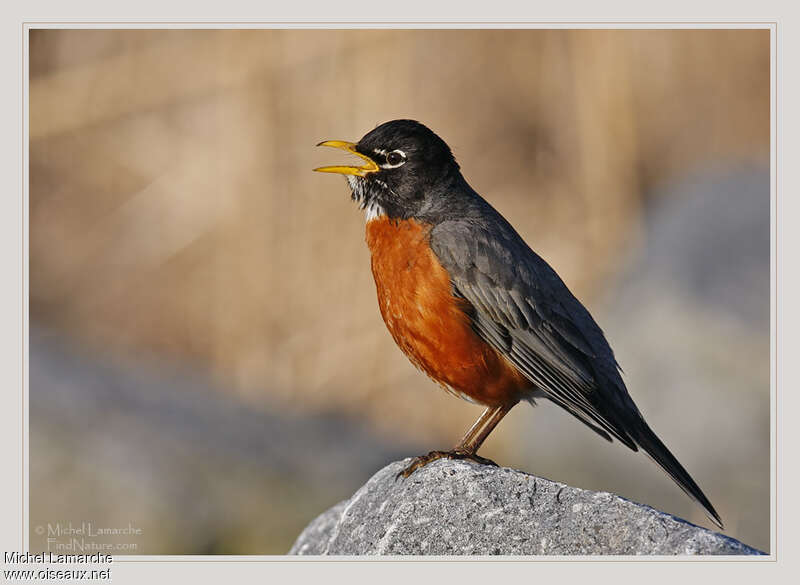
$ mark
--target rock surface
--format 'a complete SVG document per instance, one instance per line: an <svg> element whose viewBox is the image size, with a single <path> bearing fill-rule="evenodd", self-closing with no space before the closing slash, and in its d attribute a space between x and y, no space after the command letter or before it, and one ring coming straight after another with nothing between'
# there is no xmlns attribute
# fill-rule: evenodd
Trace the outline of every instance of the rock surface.
<svg viewBox="0 0 800 585"><path fill-rule="evenodd" d="M484 466L469 462L444 460L432 463L404 480L394 478L407 462L394 462L378 472L348 500L337 504L310 523L297 539L289 554L306 555L695 555L727 555L764 554L735 540L610 493L586 491L510 469Z"/></svg>

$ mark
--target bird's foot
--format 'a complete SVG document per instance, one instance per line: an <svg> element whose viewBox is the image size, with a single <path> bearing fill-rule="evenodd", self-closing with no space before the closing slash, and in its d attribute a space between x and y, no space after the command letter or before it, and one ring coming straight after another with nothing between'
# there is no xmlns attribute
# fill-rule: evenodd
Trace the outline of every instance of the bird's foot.
<svg viewBox="0 0 800 585"><path fill-rule="evenodd" d="M469 460L483 465L498 466L494 461L480 456L475 453L471 453L463 450L456 449L449 451L432 451L425 455L419 456L414 458L411 463L398 473L395 479L402 477L407 478L417 470L434 461L445 458L463 460Z"/></svg>

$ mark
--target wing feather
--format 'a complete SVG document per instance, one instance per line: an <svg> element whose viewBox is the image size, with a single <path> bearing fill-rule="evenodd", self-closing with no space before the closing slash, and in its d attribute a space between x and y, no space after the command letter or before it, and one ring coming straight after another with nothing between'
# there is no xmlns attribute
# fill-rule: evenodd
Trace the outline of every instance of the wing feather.
<svg viewBox="0 0 800 585"><path fill-rule="evenodd" d="M702 505L711 519L721 527L721 520L709 501L687 472L647 425L627 391L621 377L619 367L601 329L548 264L531 250L507 222L475 194L477 214L439 223L431 232L431 247L450 276L454 294L463 298L474 330L530 380L532 386L544 392L546 396L607 440L613 436L635 451L641 446L683 490Z"/></svg>
<svg viewBox="0 0 800 585"><path fill-rule="evenodd" d="M555 273L534 253L511 255L508 250L509 242L504 246L493 245L497 238L476 237L473 225L472 236L468 242L462 229L432 234L431 246L451 276L454 293L467 301L472 308L470 317L474 330L525 375L535 388L542 390L548 398L610 441L613 436L635 451L637 446L609 404L624 401L627 396L621 381L622 392L614 393L615 377L619 376L613 356L599 329L586 311L576 311L570 300L582 308ZM602 339L601 347L584 332L588 328ZM505 257L523 259L523 264L510 267Z"/></svg>

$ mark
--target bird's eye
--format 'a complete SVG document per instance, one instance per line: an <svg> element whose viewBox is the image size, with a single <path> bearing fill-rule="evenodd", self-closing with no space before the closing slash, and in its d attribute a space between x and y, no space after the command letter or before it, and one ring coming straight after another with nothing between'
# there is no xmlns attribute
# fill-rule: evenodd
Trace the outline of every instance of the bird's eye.
<svg viewBox="0 0 800 585"><path fill-rule="evenodd" d="M391 167L395 167L399 166L404 163L406 159L405 155L402 151L396 150L395 151L389 152L386 156L387 164Z"/></svg>

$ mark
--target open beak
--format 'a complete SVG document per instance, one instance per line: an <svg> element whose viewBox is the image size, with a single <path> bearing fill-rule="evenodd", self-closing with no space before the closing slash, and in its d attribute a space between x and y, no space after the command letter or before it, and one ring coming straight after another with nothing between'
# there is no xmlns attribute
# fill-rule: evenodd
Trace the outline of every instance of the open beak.
<svg viewBox="0 0 800 585"><path fill-rule="evenodd" d="M372 159L356 150L356 144L349 142L334 140L320 142L317 146L325 146L338 148L355 155L364 160L365 164L361 166L326 166L313 169L314 171L321 172L336 173L346 175L354 175L363 177L370 173L376 172L381 169Z"/></svg>

